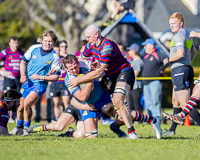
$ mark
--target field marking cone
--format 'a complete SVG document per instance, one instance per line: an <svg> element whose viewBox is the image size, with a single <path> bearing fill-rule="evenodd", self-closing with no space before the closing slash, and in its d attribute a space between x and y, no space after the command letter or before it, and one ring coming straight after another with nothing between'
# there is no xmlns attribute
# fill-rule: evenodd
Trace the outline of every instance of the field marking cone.
<svg viewBox="0 0 200 160"><path fill-rule="evenodd" d="M190 127L190 116L188 114L185 118L184 126L188 127L189 125Z"/></svg>

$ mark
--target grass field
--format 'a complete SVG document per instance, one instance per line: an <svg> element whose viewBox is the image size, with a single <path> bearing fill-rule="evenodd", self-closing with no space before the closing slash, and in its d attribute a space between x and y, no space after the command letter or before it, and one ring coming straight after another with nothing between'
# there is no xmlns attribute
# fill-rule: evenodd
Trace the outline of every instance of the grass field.
<svg viewBox="0 0 200 160"><path fill-rule="evenodd" d="M42 132L25 137L21 136L16 136L6 137L0 136L0 160L65 160L88 160L92 159L99 160L138 160L142 159L147 160L165 159L178 160L195 160L200 158L200 140L199 136L200 132L200 128L197 126L183 127L185 126L178 127L175 137L163 137L159 140L156 139L155 134L152 130L152 126L145 123L143 124L134 124L137 133L141 139L136 140L132 140L120 139L109 130L109 126L104 126L101 124L99 124L99 138L95 139L83 139L65 138L57 137L58 132ZM10 130L15 127L16 124L9 124L8 129ZM162 129L169 128L170 124L166 125L162 124ZM123 126L122 129L126 131L126 127Z"/></svg>

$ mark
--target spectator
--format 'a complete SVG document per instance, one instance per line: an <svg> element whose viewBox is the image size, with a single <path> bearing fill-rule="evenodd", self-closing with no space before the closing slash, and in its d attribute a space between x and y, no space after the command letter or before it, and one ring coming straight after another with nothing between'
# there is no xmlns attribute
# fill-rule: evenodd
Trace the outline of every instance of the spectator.
<svg viewBox="0 0 200 160"><path fill-rule="evenodd" d="M140 112L143 112L143 108L141 104L140 103L141 96L143 91L142 81L138 80L135 80L133 88L134 89L129 92L129 105L131 110L136 110ZM133 62L132 60L131 64L134 69L135 78L140 77L141 77L144 64L142 60L139 55L139 49L140 49L139 45L136 44L132 44L131 46L127 48L130 51L128 52L129 56L133 58Z"/></svg>
<svg viewBox="0 0 200 160"><path fill-rule="evenodd" d="M111 15L108 21L103 24L105 26L111 25L114 21L115 19L116 21L119 17L118 13L121 12L125 11L123 10L128 10L129 12L133 11L133 9L135 5L135 0L107 0L107 7L108 9L111 13Z"/></svg>
<svg viewBox="0 0 200 160"><path fill-rule="evenodd" d="M144 66L142 74L142 77L159 77L163 75L164 69L168 66L164 66L163 63L163 59L167 58L166 57L166 55L159 52L157 50L155 47L156 42L155 41L154 39L147 39L146 41L142 43L143 46L147 55L145 55L143 60L144 62ZM161 110L162 92L162 82L159 80L144 80L144 86L143 90L145 99L145 105L149 114L149 116L159 116L161 115L160 110Z"/></svg>

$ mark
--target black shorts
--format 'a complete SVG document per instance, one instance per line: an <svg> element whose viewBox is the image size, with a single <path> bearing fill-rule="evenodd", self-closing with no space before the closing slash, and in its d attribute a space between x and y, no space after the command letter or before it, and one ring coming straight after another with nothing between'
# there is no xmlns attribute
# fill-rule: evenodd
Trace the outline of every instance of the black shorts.
<svg viewBox="0 0 200 160"><path fill-rule="evenodd" d="M175 91L177 91L185 89L189 89L191 84L192 84L194 76L194 72L192 67L190 66L178 66L180 67L173 68L172 71L171 75L172 79L173 87Z"/></svg>
<svg viewBox="0 0 200 160"><path fill-rule="evenodd" d="M4 90L15 89L19 91L21 87L20 79L18 78L12 79L5 77L4 76L3 89Z"/></svg>
<svg viewBox="0 0 200 160"><path fill-rule="evenodd" d="M76 121L76 122L81 121L82 121L82 117L80 111L76 108L70 104L65 110L64 113L68 113L72 115Z"/></svg>
<svg viewBox="0 0 200 160"><path fill-rule="evenodd" d="M135 5L135 0L119 0L120 4L124 7L125 10L133 9Z"/></svg>
<svg viewBox="0 0 200 160"><path fill-rule="evenodd" d="M110 94L111 94L113 93L117 82L125 82L130 85L131 88L130 88L132 91L135 79L134 71L132 70L124 70L126 71L122 71L117 77L110 79L112 83L111 82L110 90Z"/></svg>
<svg viewBox="0 0 200 160"><path fill-rule="evenodd" d="M66 87L65 83L60 83L52 82L50 86L50 93L49 93L51 97L57 97L70 95L70 92L69 92L67 87Z"/></svg>

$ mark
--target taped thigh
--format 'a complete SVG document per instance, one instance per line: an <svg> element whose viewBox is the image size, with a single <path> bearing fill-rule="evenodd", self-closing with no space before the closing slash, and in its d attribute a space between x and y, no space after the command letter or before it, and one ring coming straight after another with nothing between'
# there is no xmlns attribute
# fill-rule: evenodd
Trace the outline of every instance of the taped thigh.
<svg viewBox="0 0 200 160"><path fill-rule="evenodd" d="M116 87L113 94L120 94L124 96L125 98L127 95L127 89L124 87Z"/></svg>
<svg viewBox="0 0 200 160"><path fill-rule="evenodd" d="M200 85L200 80L198 79L194 81L195 86L196 84Z"/></svg>

